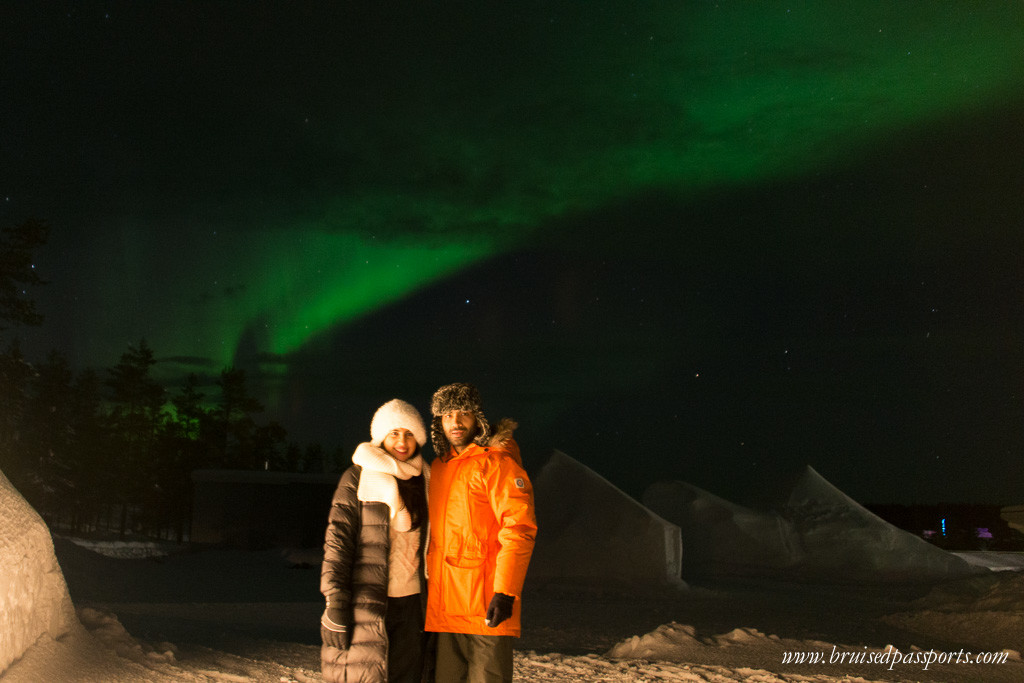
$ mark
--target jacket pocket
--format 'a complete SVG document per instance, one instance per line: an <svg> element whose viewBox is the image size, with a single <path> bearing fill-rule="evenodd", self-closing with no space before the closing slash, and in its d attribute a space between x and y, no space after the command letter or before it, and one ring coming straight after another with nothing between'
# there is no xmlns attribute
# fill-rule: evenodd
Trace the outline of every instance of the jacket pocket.
<svg viewBox="0 0 1024 683"><path fill-rule="evenodd" d="M485 558L481 556L477 558L460 557L462 558L445 557L444 568L448 578L445 582L446 592L444 603L444 610L452 614L462 616L478 616L483 619L487 610L484 604L484 590Z"/></svg>

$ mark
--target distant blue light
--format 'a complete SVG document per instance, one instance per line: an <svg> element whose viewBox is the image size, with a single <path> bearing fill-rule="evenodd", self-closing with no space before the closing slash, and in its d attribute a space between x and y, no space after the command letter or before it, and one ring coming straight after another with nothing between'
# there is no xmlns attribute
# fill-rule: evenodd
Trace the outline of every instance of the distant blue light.
<svg viewBox="0 0 1024 683"><path fill-rule="evenodd" d="M946 518L942 518L941 521L941 532L943 536L946 536Z"/></svg>

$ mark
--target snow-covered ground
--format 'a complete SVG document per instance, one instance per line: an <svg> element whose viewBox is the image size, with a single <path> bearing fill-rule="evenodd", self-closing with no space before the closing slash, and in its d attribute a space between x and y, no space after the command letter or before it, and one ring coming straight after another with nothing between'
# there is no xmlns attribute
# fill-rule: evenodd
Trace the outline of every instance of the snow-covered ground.
<svg viewBox="0 0 1024 683"><path fill-rule="evenodd" d="M743 553L742 573L706 573L686 584L678 581L658 588L636 580L575 580L558 583L529 580L524 602L524 634L516 646L515 675L517 681L1024 681L1024 561L1005 553L972 553L959 565L881 526L814 478L815 526L782 521L788 536L761 569L749 547L736 543L764 523L764 517L691 490L674 513L690 528L692 513L704 516ZM0 477L0 604L5 627L0 631L1 683L84 681L245 681L296 682L319 681L319 560L317 551L197 549L150 542L117 542L54 537L5 479ZM834 556L824 557L822 547L858 561L857 571L844 575ZM729 568L714 546L704 548L704 568ZM785 558L796 570L790 578L781 569L779 548L796 549ZM869 581L871 566L882 568L885 581ZM921 567L930 580L914 577L914 567ZM821 529L833 530L832 538L821 538Z"/></svg>
<svg viewBox="0 0 1024 683"><path fill-rule="evenodd" d="M1004 571L938 585L873 586L812 585L762 580L711 581L668 589L552 585L531 587L525 601L525 632L516 654L516 681L813 681L906 680L929 681L1024 681L1024 666L1018 653L1024 644L1024 573ZM302 556L274 551L209 550L180 552L143 559L123 559L159 549L128 551L129 545L91 543L90 549L58 536L55 546L83 627L56 641L45 637L0 678L5 683L31 681L320 681L318 666L318 566L301 564ZM1004 664L971 664L877 663L848 663L851 655L883 654L893 644L905 655L923 657L930 651L1009 652ZM782 663L787 651L836 658L847 651L846 664Z"/></svg>

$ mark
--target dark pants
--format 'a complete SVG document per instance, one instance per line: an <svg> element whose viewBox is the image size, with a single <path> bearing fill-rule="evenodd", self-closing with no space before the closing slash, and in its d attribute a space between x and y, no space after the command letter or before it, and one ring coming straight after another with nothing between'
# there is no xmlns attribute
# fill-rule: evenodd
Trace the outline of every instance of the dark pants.
<svg viewBox="0 0 1024 683"><path fill-rule="evenodd" d="M385 621L385 628L388 639L388 683L420 683L424 664L425 646L424 619L420 594L396 598L388 597Z"/></svg>
<svg viewBox="0 0 1024 683"><path fill-rule="evenodd" d="M513 674L513 636L495 636L468 634L437 633L436 683L511 683Z"/></svg>

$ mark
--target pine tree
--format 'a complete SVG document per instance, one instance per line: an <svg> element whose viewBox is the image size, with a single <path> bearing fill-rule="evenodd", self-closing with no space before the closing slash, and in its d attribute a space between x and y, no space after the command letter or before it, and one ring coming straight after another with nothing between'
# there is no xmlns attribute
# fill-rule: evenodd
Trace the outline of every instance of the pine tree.
<svg viewBox="0 0 1024 683"><path fill-rule="evenodd" d="M261 469L268 470L284 471L288 470L286 447L287 430L276 421L272 421L267 424L256 427L253 438L252 459L255 466Z"/></svg>
<svg viewBox="0 0 1024 683"><path fill-rule="evenodd" d="M181 388L180 393L171 399L175 416L170 422L171 428L175 436L197 441L201 434L201 429L208 412L202 405L206 395L199 391L200 381L196 374L190 373Z"/></svg>
<svg viewBox="0 0 1024 683"><path fill-rule="evenodd" d="M29 387L35 376L35 370L22 354L19 343L15 340L0 356L0 468L17 488L25 494L31 483L31 461L23 446L22 434L24 419L29 400Z"/></svg>
<svg viewBox="0 0 1024 683"><path fill-rule="evenodd" d="M98 523L100 512L109 500L108 492L115 486L113 473L105 469L108 456L113 450L110 432L102 407L102 381L96 370L86 369L79 373L73 383L71 393L71 416L74 457L71 462L70 478L75 483L78 493L74 500L72 527L78 531Z"/></svg>
<svg viewBox="0 0 1024 683"><path fill-rule="evenodd" d="M115 367L108 370L109 376L105 384L111 391L111 404L109 419L113 438L119 447L108 465L114 474L116 488L114 492L122 504L120 531L122 538L127 531L129 508L142 508L155 485L154 447L161 421L165 395L163 388L149 375L155 361L153 352L144 339L136 346L130 346Z"/></svg>
<svg viewBox="0 0 1024 683"><path fill-rule="evenodd" d="M227 466L245 469L262 469L262 463L258 461L254 451L254 441L256 426L251 414L263 412L264 407L257 399L249 395L244 370L231 367L224 369L218 382L222 392L219 407L215 413L223 461Z"/></svg>
<svg viewBox="0 0 1024 683"><path fill-rule="evenodd" d="M161 518L172 526L176 540L182 543L191 516L192 498L191 472L206 465L210 448L204 438L209 432L209 412L203 405L205 395L199 390L200 384L199 377L191 373L186 379L178 394L171 399L175 415L165 420L163 433L160 442L157 475L157 484L162 497Z"/></svg>
<svg viewBox="0 0 1024 683"><path fill-rule="evenodd" d="M55 516L70 509L68 504L75 498L75 483L71 478L72 462L75 458L73 443L74 436L72 383L74 375L67 358L54 349L44 362L36 366L36 376L28 403L24 421L24 436L21 446L30 462L33 478L37 485L34 492L38 497L33 503L40 512L49 518L51 522L56 521Z"/></svg>
<svg viewBox="0 0 1024 683"><path fill-rule="evenodd" d="M34 301L29 297L27 287L44 283L34 266L34 251L46 242L48 234L46 225L38 221L28 221L20 225L0 227L0 330L6 329L5 323L36 325L41 324L42 316L36 312ZM22 353L17 341L13 341L5 352L0 355L0 468L21 491L29 484L31 465L23 451L21 442L22 422L28 402L29 384L34 377L34 370Z"/></svg>

